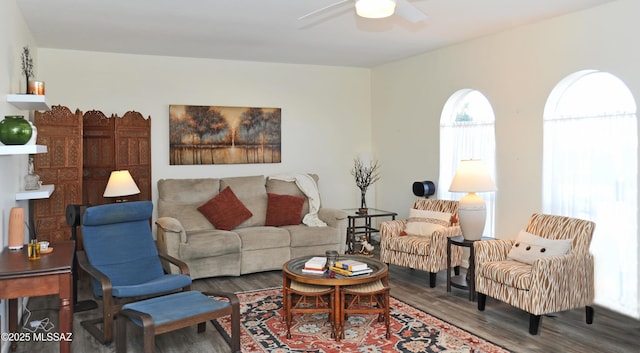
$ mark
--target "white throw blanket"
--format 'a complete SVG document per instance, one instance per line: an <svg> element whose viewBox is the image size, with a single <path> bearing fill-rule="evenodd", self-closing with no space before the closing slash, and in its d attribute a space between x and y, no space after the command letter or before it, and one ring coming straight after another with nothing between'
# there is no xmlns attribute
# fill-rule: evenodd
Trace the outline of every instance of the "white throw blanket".
<svg viewBox="0 0 640 353"><path fill-rule="evenodd" d="M318 214L320 206L320 197L318 187L313 177L307 174L278 174L280 175L269 176L270 179L282 180L283 181L294 182L305 195L308 199L309 203L309 213L304 216L302 222L308 226L319 227L328 226L325 222L319 219Z"/></svg>

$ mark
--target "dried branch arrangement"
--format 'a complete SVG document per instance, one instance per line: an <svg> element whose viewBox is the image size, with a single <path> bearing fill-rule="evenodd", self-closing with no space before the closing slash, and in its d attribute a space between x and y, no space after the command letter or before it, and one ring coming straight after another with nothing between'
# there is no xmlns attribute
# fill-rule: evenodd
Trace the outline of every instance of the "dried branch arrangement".
<svg viewBox="0 0 640 353"><path fill-rule="evenodd" d="M360 189L364 191L371 185L380 179L379 170L380 166L378 161L371 161L368 166L364 164L361 160L356 158L354 161L354 167L351 171L351 174L354 176L356 184Z"/></svg>

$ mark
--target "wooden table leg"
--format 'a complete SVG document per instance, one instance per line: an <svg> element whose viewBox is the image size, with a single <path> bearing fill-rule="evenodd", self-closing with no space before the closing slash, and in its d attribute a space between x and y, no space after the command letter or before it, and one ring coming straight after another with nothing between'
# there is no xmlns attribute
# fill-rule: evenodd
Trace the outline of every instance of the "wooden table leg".
<svg viewBox="0 0 640 353"><path fill-rule="evenodd" d="M334 337L336 341L339 341L342 337L341 338L342 332L342 306L340 288L338 284L335 288L334 294L333 313L333 323Z"/></svg>
<svg viewBox="0 0 640 353"><path fill-rule="evenodd" d="M59 276L60 293L59 324L59 332L61 337L60 344L60 353L70 353L72 334L73 336L73 289L72 291L73 283L71 274L64 274Z"/></svg>
<svg viewBox="0 0 640 353"><path fill-rule="evenodd" d="M9 299L8 303L9 307L8 309L9 311L8 315L9 325L9 332L12 333L18 332L18 299L14 298L13 299ZM10 341L10 349L12 352L16 350L17 346L17 341Z"/></svg>

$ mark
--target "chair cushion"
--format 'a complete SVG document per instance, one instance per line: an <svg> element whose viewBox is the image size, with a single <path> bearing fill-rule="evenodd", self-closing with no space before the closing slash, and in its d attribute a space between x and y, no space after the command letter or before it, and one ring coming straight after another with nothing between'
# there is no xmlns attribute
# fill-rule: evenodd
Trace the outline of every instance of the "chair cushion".
<svg viewBox="0 0 640 353"><path fill-rule="evenodd" d="M268 193L268 202L265 225L268 226L273 226L296 225L301 223L302 219L302 209L305 199L304 197L300 197L288 195L283 195Z"/></svg>
<svg viewBox="0 0 640 353"><path fill-rule="evenodd" d="M388 238L388 249L395 251L420 256L425 256L429 255L430 246L432 237L419 236L415 235L409 235L401 237L392 237Z"/></svg>
<svg viewBox="0 0 640 353"><path fill-rule="evenodd" d="M186 291L126 304L125 304L121 310L130 309L148 314L152 317L154 325L158 326L163 324L214 311L221 309L230 305L230 302L216 300L205 295L197 291ZM132 318L132 322L141 327L143 322L136 318Z"/></svg>
<svg viewBox="0 0 640 353"><path fill-rule="evenodd" d="M198 209L217 229L230 230L234 228L252 216L252 214L236 196L232 189L230 187L226 187L223 191L198 208Z"/></svg>
<svg viewBox="0 0 640 353"><path fill-rule="evenodd" d="M515 288L527 290L531 289L531 275L532 265L517 261L507 260L505 261L495 261L478 264L475 270L476 277L482 277L487 278L495 282L507 285Z"/></svg>
<svg viewBox="0 0 640 353"><path fill-rule="evenodd" d="M112 293L114 297L119 297L123 298L128 297L135 297L149 295L178 290L191 284L191 277L181 274L165 274L165 275L145 283L133 285L114 286Z"/></svg>
<svg viewBox="0 0 640 353"><path fill-rule="evenodd" d="M540 258L545 258L567 254L572 247L572 239L560 239L556 240L543 238L521 230L516 238L512 247L508 254L507 259L519 261L529 264L533 264L534 261Z"/></svg>

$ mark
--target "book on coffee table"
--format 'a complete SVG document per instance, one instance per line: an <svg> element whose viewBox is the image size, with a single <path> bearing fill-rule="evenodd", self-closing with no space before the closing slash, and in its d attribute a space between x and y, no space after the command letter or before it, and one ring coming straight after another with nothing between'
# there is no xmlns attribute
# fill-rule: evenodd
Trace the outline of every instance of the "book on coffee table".
<svg viewBox="0 0 640 353"><path fill-rule="evenodd" d="M342 268L336 266L333 266L329 267L329 270L334 272L337 274L344 276L352 277L353 276L363 275L371 273L373 271L371 268L367 268L363 270L353 271L346 270Z"/></svg>
<svg viewBox="0 0 640 353"><path fill-rule="evenodd" d="M303 273L307 273L322 274L326 271L326 257L313 257L311 258L305 262L304 268L302 270Z"/></svg>
<svg viewBox="0 0 640 353"><path fill-rule="evenodd" d="M336 267L340 267L346 270L353 271L367 270L368 266L366 263L356 260L352 259L344 259L346 260L337 261L336 263Z"/></svg>

